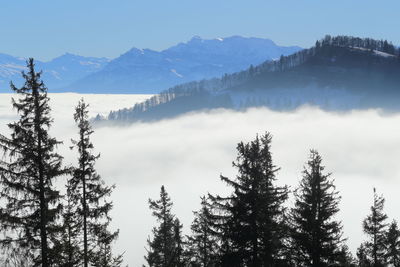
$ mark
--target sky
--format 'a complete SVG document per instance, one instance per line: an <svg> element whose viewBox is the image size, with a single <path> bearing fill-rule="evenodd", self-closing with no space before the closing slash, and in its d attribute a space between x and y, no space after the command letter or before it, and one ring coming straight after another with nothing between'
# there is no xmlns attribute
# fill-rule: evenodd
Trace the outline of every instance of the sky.
<svg viewBox="0 0 400 267"><path fill-rule="evenodd" d="M61 0L57 1L51 0L20 0L16 1L0 0L0 53L24 57L34 57L40 60L49 60L67 52L87 56L115 58L133 47L162 50L180 42L188 41L192 37L196 35L206 39L236 35L269 38L281 45L298 45L304 47L309 47L326 34L336 35L342 34L391 40L394 44L400 44L400 37L397 33L400 25L398 14L400 4L399 0L387 0L380 2L369 0L337 0L333 1L309 0L200 0Z"/></svg>
<svg viewBox="0 0 400 267"><path fill-rule="evenodd" d="M336 218L343 221L344 235L352 252L368 237L362 231L362 221L367 215L373 200L373 187L386 198L385 211L389 217L388 222L400 219L398 187L400 188L400 166L398 162L400 155L400 114L383 115L377 110L354 111L342 113L326 112L314 107L304 107L292 112L276 112L264 108L250 109L245 112L222 110L196 113L154 123L138 123L122 127L97 127L92 139L96 151L102 155L95 167L107 184L116 184L113 194L112 227L120 230L120 237L114 245L116 252L124 252L125 265L141 267L144 260L146 241L156 223L148 207L148 198L158 199L161 184L165 186L174 204L173 212L184 225L184 232L188 235L193 216L192 211L199 209L201 196L207 193L226 195L231 191L219 178L220 174L233 178L238 171L232 167L232 162L236 157L236 144L241 141L247 142L268 131L273 135L271 151L275 165L281 168L277 175L276 185L289 185L293 191L298 185L304 165L308 158L310 149L317 149L321 155L327 172L331 173L341 197L340 210ZM64 164L76 164L77 154L69 149L71 139L77 139L78 132L72 117L76 103L82 96L90 106L91 116L98 113L105 114L111 109L129 107L133 102L144 101L145 95L100 95L50 94L54 125L51 129L51 135L64 142L59 151L65 158ZM0 98L0 131L3 135L8 133L6 124L18 118L10 105L11 95L3 94ZM285 205L293 207L292 197ZM62 186L64 182L59 180L58 187Z"/></svg>

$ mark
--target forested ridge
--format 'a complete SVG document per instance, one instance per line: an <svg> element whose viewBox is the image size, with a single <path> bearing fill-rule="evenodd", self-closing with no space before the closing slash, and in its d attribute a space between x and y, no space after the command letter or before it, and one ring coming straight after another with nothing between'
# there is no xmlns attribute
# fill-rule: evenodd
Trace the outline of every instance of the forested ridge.
<svg viewBox="0 0 400 267"><path fill-rule="evenodd" d="M142 103L136 104L132 107L110 112L106 119L110 121L126 121L124 122L155 120L176 116L191 111L216 108L240 109L257 106L264 106L279 110L296 108L303 104L315 104L327 109L344 109L377 107L392 109L398 109L397 102L393 103L393 96L399 97L400 73L400 50L388 41L346 36L326 36L309 49L305 49L288 56L282 56L279 60L267 61L257 66L251 66L246 70L214 79L190 82L173 87L154 96ZM382 90L389 98L382 97ZM105 119L99 116L97 120ZM333 102L330 106L326 102ZM349 101L349 104L340 104Z"/></svg>

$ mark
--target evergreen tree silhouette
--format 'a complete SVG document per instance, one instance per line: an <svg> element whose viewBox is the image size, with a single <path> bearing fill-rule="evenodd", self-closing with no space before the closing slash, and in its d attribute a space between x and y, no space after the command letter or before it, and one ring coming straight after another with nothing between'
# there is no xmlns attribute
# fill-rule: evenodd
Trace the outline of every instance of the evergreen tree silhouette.
<svg viewBox="0 0 400 267"><path fill-rule="evenodd" d="M174 216L171 211L173 204L163 185L160 192L160 199L154 200L149 199L149 206L152 211L153 216L155 217L159 225L152 229L153 238L148 240L147 254L145 259L150 267L173 267L182 266L183 262L182 258L183 252L183 244L181 236L181 224Z"/></svg>
<svg viewBox="0 0 400 267"><path fill-rule="evenodd" d="M111 219L110 214L113 204L108 198L111 194L115 186L106 186L100 175L95 171L95 164L100 156L93 154L94 146L90 139L93 131L89 121L88 106L82 98L79 102L75 110L74 119L79 129L79 137L78 141L72 140L73 148L77 149L79 155L78 160L78 167L74 168L73 176L70 180L70 191L72 200L77 207L77 212L81 218L83 237L83 263L85 267L91 264L95 266L118 266L122 259L122 255L113 257L111 251L111 245L118 237L118 231L110 231L109 226Z"/></svg>
<svg viewBox="0 0 400 267"><path fill-rule="evenodd" d="M338 206L340 199L330 176L330 174L323 174L324 166L322 166L322 159L316 150L311 150L310 157L303 172L303 177L298 188L295 192L295 206L291 211L292 234L293 244L297 253L299 263L303 266L317 267L330 266L337 263L339 259L342 242L342 227L340 221L335 220L335 216L339 210Z"/></svg>
<svg viewBox="0 0 400 267"><path fill-rule="evenodd" d="M386 221L387 217L383 210L385 200L382 196L378 196L375 187L374 189L374 197L373 204L370 209L371 213L364 219L363 224L363 229L364 233L368 235L369 239L365 244L371 262L373 267L385 266L385 244L386 239L385 236L387 225Z"/></svg>
<svg viewBox="0 0 400 267"><path fill-rule="evenodd" d="M275 173L279 170L273 163L270 149L272 136L268 132L248 143L239 143L237 147L238 154L233 166L238 169L238 174L234 180L221 175L222 180L229 186L233 188L233 192L229 197L211 196L214 208L223 216L215 222L220 226L216 229L220 232L222 253L221 258L221 265L226 266L275 266L282 263L283 242L286 228L283 220L285 211L283 204L288 196L287 186L281 187L275 185Z"/></svg>
<svg viewBox="0 0 400 267"><path fill-rule="evenodd" d="M217 260L218 244L218 240L215 234L212 213L210 205L204 195L201 199L201 207L199 211L194 212L195 217L192 223L191 228L191 234L188 238L191 266L205 267L215 266Z"/></svg>
<svg viewBox="0 0 400 267"><path fill-rule="evenodd" d="M386 234L386 247L387 251L385 256L387 260L387 263L391 265L391 266L398 267L400 266L400 231L399 229L396 221L393 221L390 225L388 230Z"/></svg>
<svg viewBox="0 0 400 267"><path fill-rule="evenodd" d="M11 132L11 138L0 136L0 143L8 158L0 160L1 194L0 226L4 236L0 243L10 250L22 250L27 252L26 258L31 258L35 265L46 267L52 265L52 256L54 245L52 240L56 239L59 228L57 224L57 218L62 211L61 196L54 184L57 178L65 174L69 171L62 167L62 157L55 151L60 142L50 136L48 132L53 122L50 113L49 99L46 87L41 79L41 72L36 72L34 61L31 57L27 62L27 73L21 73L26 83L19 89L11 82L11 89L18 94L18 98L13 100L12 105L19 115L19 120L8 125Z"/></svg>

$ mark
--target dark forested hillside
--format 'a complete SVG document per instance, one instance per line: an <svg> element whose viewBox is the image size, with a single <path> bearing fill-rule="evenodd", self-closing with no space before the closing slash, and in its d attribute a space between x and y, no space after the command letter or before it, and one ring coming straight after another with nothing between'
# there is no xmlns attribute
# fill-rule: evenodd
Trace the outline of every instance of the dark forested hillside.
<svg viewBox="0 0 400 267"><path fill-rule="evenodd" d="M298 52L289 56L282 56L279 60L267 61L260 65L251 67L244 71L224 76L220 78L187 83L173 87L131 108L110 112L108 120L128 121L153 120L176 116L191 111L216 108L242 109L247 107L264 106L278 110L290 110L305 104L317 105L325 109L334 110L345 110L359 108L380 108L388 110L398 110L400 106L397 102L400 98L400 62L399 49L387 41L341 36L333 37L328 36L316 42L315 46Z"/></svg>

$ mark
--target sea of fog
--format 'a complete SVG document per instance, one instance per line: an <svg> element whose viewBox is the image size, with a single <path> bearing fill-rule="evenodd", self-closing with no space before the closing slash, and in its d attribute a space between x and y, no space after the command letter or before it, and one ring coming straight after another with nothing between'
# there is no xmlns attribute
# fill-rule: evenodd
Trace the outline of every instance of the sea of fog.
<svg viewBox="0 0 400 267"><path fill-rule="evenodd" d="M120 228L120 236L115 246L115 251L124 252L125 263L131 266L141 266L145 252L146 240L155 222L148 208L148 198L158 198L160 186L164 184L174 203L173 211L183 223L187 233L192 219L192 211L198 208L200 196L208 192L225 194L230 191L219 179L220 174L233 177L236 171L231 164L236 155L236 144L241 141L251 141L257 133L271 132L273 136L272 151L275 164L281 168L278 174L278 184L288 184L293 190L297 185L310 149L317 149L322 155L327 172L331 172L342 197L338 218L343 221L347 242L353 252L365 238L360 224L368 212L373 198L373 186L386 197L386 211L391 219L400 219L398 204L400 200L400 114L382 115L378 110L356 111L345 113L326 112L314 107L304 107L292 112L277 112L262 108L239 112L223 110L191 114L174 119L150 123L137 123L130 126L96 128L93 140L97 152L102 153L97 165L98 171L108 184L117 184L112 197L114 202L113 217L113 228ZM55 123L50 132L65 144L58 148L65 157L65 164L75 164L77 155L69 149L71 138L77 138L77 131L72 118L74 107L82 96L90 105L91 115L106 114L112 109L128 107L150 96L143 95L100 95L50 94ZM18 118L10 105L12 94L0 94L0 133L8 134L6 124Z"/></svg>

